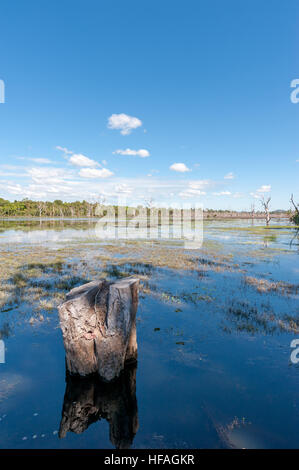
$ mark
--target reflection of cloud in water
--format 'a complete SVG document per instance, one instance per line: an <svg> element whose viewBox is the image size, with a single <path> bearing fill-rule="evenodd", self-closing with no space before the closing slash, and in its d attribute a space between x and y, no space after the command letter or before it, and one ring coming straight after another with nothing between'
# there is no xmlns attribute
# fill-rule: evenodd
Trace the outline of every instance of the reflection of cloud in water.
<svg viewBox="0 0 299 470"><path fill-rule="evenodd" d="M202 364L208 362L207 355L200 353L188 351L184 351L184 347L178 349L175 356L175 361L190 367L202 368ZM207 365L205 365L205 368L207 368Z"/></svg>
<svg viewBox="0 0 299 470"><path fill-rule="evenodd" d="M1 374L0 383L0 403L8 398L15 393L19 393L24 391L25 389L29 387L29 383L30 383L29 379L23 376L18 374L8 373Z"/></svg>
<svg viewBox="0 0 299 470"><path fill-rule="evenodd" d="M61 231L49 230L33 230L26 232L17 231L11 230L5 232L5 236L1 237L0 243L25 243L25 244L50 242L54 243L63 242L69 242L82 239L82 238L93 239L95 238L95 233L93 229L87 230L79 230L65 229Z"/></svg>
<svg viewBox="0 0 299 470"><path fill-rule="evenodd" d="M250 424L238 419L239 418L235 418L232 422L224 426L220 424L215 424L216 430L220 439L226 447L230 448L243 449L248 449L263 448L263 442L258 439L254 434L250 428Z"/></svg>

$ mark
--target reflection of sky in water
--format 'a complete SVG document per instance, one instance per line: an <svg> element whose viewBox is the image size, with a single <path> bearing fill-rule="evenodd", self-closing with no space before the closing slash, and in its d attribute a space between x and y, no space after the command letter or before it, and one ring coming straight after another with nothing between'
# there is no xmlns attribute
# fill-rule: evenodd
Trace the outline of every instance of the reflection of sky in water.
<svg viewBox="0 0 299 470"><path fill-rule="evenodd" d="M89 242L95 242L103 240L124 239L159 239L164 240L171 239L175 241L194 237L194 229L187 226L182 233L181 228L177 225L146 228L144 225L138 228L132 228L132 224L126 228L122 223L116 228L113 222L106 224L80 220L80 222L72 221L52 221L52 227L49 227L50 222L46 220L41 220L38 230L35 225L30 229L20 227L14 228L15 221L11 222L12 227L8 226L10 222L6 221L7 230L3 231L0 236L0 244L6 243L35 244L44 243L56 245L62 243L75 243L80 241ZM264 220L255 220L253 224L251 220L242 220L204 221L202 233L204 242L210 240L221 243L228 247L237 245L244 250L259 247L293 250L297 249L296 241L291 247L290 243L294 234L294 228L284 228L288 223L287 219L271 220L270 229L265 229ZM196 234L199 239L201 236L200 222Z"/></svg>
<svg viewBox="0 0 299 470"><path fill-rule="evenodd" d="M169 292L181 299L184 295L197 293L212 299L195 304L182 300L178 303L153 295L140 297L137 322L139 351L137 374L137 401L140 427L133 442L133 447L221 448L230 446L241 447L298 447L299 405L298 393L299 381L299 367L290 364L290 343L298 334L278 330L268 331L264 324L255 324L252 311L246 320L238 315L238 309L247 304L261 312L274 312L280 319L287 315L299 316L298 295L285 296L278 293L261 294L244 283L244 275L298 283L298 246L288 246L293 232L289 229L274 230L276 239L263 247L262 256L256 257L251 250L260 249L264 234L230 230L230 227L251 227L251 221L234 221L213 221L205 223L204 240L221 247L221 253L231 253L241 271L207 272L206 276L200 277L195 273L179 272L163 269L153 270L150 282L161 292ZM98 420L80 434L68 432L64 439L59 439L58 434L66 388L63 344L56 311L49 315L49 320L31 325L25 319L33 314L22 304L11 311L1 313L1 321L12 323L12 335L6 339L6 364L0 364L0 440L2 448L112 448L106 419ZM57 245L85 241L94 243L94 225L80 221L83 226L52 228L26 230L26 226L2 231L0 240L11 245L26 243ZM238 329L239 324L246 321L256 326L256 333ZM84 261L92 260L93 252L87 245ZM274 221L275 225L285 225L286 221ZM235 315L228 312L233 307ZM260 220L256 226L264 226Z"/></svg>

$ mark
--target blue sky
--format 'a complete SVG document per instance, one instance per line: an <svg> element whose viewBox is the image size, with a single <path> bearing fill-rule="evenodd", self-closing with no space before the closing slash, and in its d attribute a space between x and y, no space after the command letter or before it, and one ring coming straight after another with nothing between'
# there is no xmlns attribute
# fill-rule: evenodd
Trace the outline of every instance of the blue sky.
<svg viewBox="0 0 299 470"><path fill-rule="evenodd" d="M299 4L297 0L277 1L202 0L76 1L3 1L1 2L0 53L0 78L5 84L5 103L0 103L0 196L12 200L25 197L48 200L101 200L113 203L119 195L133 205L149 199L158 204L178 204L182 202L201 202L205 208L248 209L253 201L259 206L258 197L272 195L272 208L288 208L291 191L299 199L298 173L299 169L299 105L291 102L291 81L299 77Z"/></svg>

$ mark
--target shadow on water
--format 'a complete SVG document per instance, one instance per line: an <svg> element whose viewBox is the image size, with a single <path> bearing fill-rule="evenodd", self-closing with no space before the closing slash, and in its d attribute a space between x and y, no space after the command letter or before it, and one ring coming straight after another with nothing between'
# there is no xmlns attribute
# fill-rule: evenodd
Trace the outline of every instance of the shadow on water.
<svg viewBox="0 0 299 470"><path fill-rule="evenodd" d="M136 393L136 373L137 367L135 363L127 366L118 379L110 383L105 383L97 376L82 378L66 375L66 385L59 434L59 438L65 438L68 431L78 434L83 433L91 424L96 422L101 419L105 419L109 422L110 436L110 440L113 446L118 449L125 449L130 448L139 426Z"/></svg>

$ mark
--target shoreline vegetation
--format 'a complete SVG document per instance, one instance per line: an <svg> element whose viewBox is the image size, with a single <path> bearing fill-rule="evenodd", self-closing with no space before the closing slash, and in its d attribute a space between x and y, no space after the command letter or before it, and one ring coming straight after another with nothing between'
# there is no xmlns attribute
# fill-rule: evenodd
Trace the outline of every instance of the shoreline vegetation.
<svg viewBox="0 0 299 470"><path fill-rule="evenodd" d="M87 201L65 202L58 200L51 202L36 201L25 199L13 202L0 198L0 218L5 219L15 218L38 219L59 219L63 218L78 219L84 218L91 219L99 219L113 212L117 217L118 213L118 205L107 205L96 202L91 203ZM262 211L237 211L225 210L203 209L203 220L216 219L265 219L265 213ZM132 218L138 216L143 211L145 216L151 209L160 213L166 208L150 207L140 205L136 207L125 206L125 212L128 218ZM275 210L270 212L271 219L276 219L287 218L291 221L294 221L294 213L290 210ZM173 209L169 209L170 218L173 214Z"/></svg>

